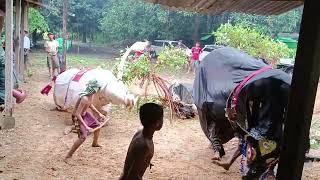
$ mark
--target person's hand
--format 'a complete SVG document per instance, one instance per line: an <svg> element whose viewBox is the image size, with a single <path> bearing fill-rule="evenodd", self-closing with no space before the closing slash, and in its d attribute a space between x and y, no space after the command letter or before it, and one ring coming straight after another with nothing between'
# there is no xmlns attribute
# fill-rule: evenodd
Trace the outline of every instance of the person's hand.
<svg viewBox="0 0 320 180"><path fill-rule="evenodd" d="M86 127L86 128L90 134L91 133L94 132L94 129L89 127Z"/></svg>
<svg viewBox="0 0 320 180"><path fill-rule="evenodd" d="M231 165L230 163L225 161L217 160L213 158L212 159L212 163L217 165L225 169L225 170L229 170L229 169Z"/></svg>
<svg viewBox="0 0 320 180"><path fill-rule="evenodd" d="M101 113L99 113L99 118L104 120L106 117L106 116Z"/></svg>

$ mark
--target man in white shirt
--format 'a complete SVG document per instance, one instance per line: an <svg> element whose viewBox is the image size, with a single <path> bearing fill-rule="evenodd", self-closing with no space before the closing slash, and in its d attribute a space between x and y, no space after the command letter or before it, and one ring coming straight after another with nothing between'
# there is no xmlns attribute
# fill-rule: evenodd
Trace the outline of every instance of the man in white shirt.
<svg viewBox="0 0 320 180"><path fill-rule="evenodd" d="M60 73L59 62L58 58L57 56L59 43L55 40L53 33L49 33L48 35L49 41L48 40L45 44L45 49L47 53L47 63L49 70L50 76L51 78Z"/></svg>
<svg viewBox="0 0 320 180"><path fill-rule="evenodd" d="M29 59L28 60L28 55L30 51L30 47L31 45L30 40L28 36L28 31L26 30L23 32L25 33L24 40L24 47L23 45L24 49L24 62L25 70L27 70L27 64L31 65L30 64Z"/></svg>

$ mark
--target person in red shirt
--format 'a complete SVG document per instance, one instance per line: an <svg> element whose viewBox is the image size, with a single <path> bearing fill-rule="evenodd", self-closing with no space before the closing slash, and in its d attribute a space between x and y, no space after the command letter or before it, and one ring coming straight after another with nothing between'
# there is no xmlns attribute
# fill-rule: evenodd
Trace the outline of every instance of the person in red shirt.
<svg viewBox="0 0 320 180"><path fill-rule="evenodd" d="M192 51L191 61L190 61L188 73L189 73L190 70L193 69L194 75L196 70L200 64L199 57L202 52L202 47L201 49L200 44L201 43L197 42L194 48L193 46L191 51Z"/></svg>

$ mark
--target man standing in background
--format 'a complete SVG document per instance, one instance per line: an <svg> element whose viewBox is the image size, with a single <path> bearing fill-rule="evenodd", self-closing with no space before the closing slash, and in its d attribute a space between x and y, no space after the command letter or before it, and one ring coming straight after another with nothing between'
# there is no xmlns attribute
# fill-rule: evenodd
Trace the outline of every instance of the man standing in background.
<svg viewBox="0 0 320 180"><path fill-rule="evenodd" d="M24 35L25 33L24 38L24 62L25 70L27 70L28 69L27 64L31 65L30 64L29 59L28 60L28 55L30 51L31 44L30 40L28 36L28 31L26 30L24 30Z"/></svg>
<svg viewBox="0 0 320 180"><path fill-rule="evenodd" d="M58 58L57 56L59 43L55 40L53 33L49 33L48 36L49 40L45 43L45 49L47 53L47 63L49 70L50 77L52 78L60 73L59 62Z"/></svg>

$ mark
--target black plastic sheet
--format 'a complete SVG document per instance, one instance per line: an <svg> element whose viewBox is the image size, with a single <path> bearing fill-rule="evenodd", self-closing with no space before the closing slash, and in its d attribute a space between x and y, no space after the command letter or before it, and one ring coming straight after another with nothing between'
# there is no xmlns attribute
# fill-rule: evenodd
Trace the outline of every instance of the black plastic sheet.
<svg viewBox="0 0 320 180"><path fill-rule="evenodd" d="M226 102L230 94L241 81L254 72L268 65L263 60L254 58L237 49L228 47L223 47L213 51L208 55L204 59L201 63L195 78L193 92L194 102L197 107L199 115L201 127L204 132L213 145L214 150L219 152L221 157L224 155L222 144L227 142L234 137L234 131L225 115ZM245 87L255 81L266 78L271 78L280 80L287 84L291 84L291 77L279 69L271 69L255 76L246 83Z"/></svg>

